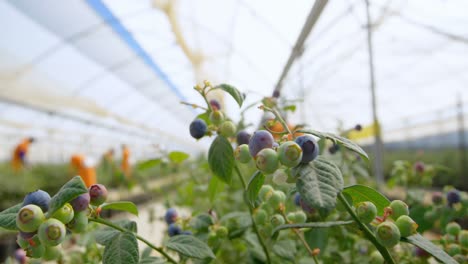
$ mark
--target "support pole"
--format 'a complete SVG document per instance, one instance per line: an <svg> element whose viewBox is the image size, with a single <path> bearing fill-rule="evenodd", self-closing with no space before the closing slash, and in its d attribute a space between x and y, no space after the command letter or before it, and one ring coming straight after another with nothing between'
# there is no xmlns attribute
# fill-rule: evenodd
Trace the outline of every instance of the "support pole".
<svg viewBox="0 0 468 264"><path fill-rule="evenodd" d="M380 126L378 120L375 87L374 64L372 40L372 27L370 15L369 0L365 0L367 23L367 40L369 63L370 83L372 106L373 123L375 135L374 152L374 171L379 188L384 181L383 172L383 145L381 135Z"/></svg>

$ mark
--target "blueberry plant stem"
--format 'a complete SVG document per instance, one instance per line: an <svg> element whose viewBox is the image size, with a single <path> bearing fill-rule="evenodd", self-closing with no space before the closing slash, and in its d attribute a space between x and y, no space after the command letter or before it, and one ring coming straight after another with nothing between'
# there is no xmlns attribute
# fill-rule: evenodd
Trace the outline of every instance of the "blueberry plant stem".
<svg viewBox="0 0 468 264"><path fill-rule="evenodd" d="M366 225L361 222L357 216L352 208L352 207L347 201L343 194L341 192L338 194L338 198L342 203L355 222L359 225L360 228L364 233L368 240L372 242L377 249L381 254L385 260L387 264L394 264L396 263L393 259L390 253L387 248L381 245L377 240L373 233Z"/></svg>
<svg viewBox="0 0 468 264"><path fill-rule="evenodd" d="M310 256L311 256L314 258L314 262L317 264L318 264L318 262L315 255L305 239L304 239L302 231L298 228L293 228L292 230L301 241L308 252ZM284 207L281 207L280 211L285 220L289 222L287 223L291 223L287 218L286 213L285 215Z"/></svg>
<svg viewBox="0 0 468 264"><path fill-rule="evenodd" d="M253 216L253 209L251 205L249 205L246 201L247 206L249 207L249 211L253 229L256 234L260 244L266 256L267 261L265 262L270 263L272 263L271 260L268 249L267 248L265 242L261 236L258 229ZM234 168L236 172L239 177L243 187L244 193L246 192L247 186L247 185L237 165L238 164L234 164Z"/></svg>
<svg viewBox="0 0 468 264"><path fill-rule="evenodd" d="M135 233L134 233L137 239L141 241L147 245L151 248L155 250L165 257L169 262L176 264L178 262L175 260L165 252L162 248L158 247L157 247L148 241L144 238ZM132 232L128 230L114 224L101 218L89 218L89 221L95 222L104 225L108 226L117 230L121 232Z"/></svg>

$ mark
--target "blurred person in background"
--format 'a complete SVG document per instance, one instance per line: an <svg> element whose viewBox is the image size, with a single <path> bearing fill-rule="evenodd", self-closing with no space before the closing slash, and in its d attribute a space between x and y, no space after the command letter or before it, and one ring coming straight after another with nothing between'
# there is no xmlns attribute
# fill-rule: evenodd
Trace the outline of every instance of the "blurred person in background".
<svg viewBox="0 0 468 264"><path fill-rule="evenodd" d="M131 177L131 169L129 160L130 156L130 152L128 147L124 144L122 144L122 155L121 168L124 175L126 179L130 179Z"/></svg>
<svg viewBox="0 0 468 264"><path fill-rule="evenodd" d="M76 154L71 157L70 161L74 174L78 174L83 180L86 186L89 187L92 185L97 183L96 171L94 166L92 160L88 158L85 158L85 156L80 154Z"/></svg>
<svg viewBox="0 0 468 264"><path fill-rule="evenodd" d="M26 164L26 158L29 147L29 145L35 141L34 137L30 137L22 140L21 143L16 146L13 153L12 161L12 166L14 171L17 172L22 170Z"/></svg>

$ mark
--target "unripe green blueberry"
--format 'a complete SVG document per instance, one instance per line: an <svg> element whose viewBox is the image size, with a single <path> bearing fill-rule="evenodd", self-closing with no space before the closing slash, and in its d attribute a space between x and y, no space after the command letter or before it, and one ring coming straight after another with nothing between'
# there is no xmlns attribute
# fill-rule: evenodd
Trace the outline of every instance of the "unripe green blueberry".
<svg viewBox="0 0 468 264"><path fill-rule="evenodd" d="M224 120L224 114L220 111L216 110L211 112L209 117L211 122L216 125L217 125L221 124Z"/></svg>
<svg viewBox="0 0 468 264"><path fill-rule="evenodd" d="M90 186L89 190L90 198L90 203L95 206L98 206L102 204L107 200L108 192L105 186L101 184L95 184L91 186Z"/></svg>
<svg viewBox="0 0 468 264"><path fill-rule="evenodd" d="M64 240L66 233L65 225L60 221L56 219L52 218L48 219L40 225L38 232L39 240L40 238L41 243L47 246L56 246L62 242Z"/></svg>
<svg viewBox="0 0 468 264"><path fill-rule="evenodd" d="M368 202L362 202L357 205L356 209L356 213L359 219L363 222L367 224L373 221L377 215L377 209L375 205L371 202L367 201Z"/></svg>
<svg viewBox="0 0 468 264"><path fill-rule="evenodd" d="M384 259L382 255L381 255L379 251L373 251L370 256L369 263L370 264L383 264L385 260Z"/></svg>
<svg viewBox="0 0 468 264"><path fill-rule="evenodd" d="M460 245L465 249L468 249L468 230L462 230L460 233L458 238L459 240Z"/></svg>
<svg viewBox="0 0 468 264"><path fill-rule="evenodd" d="M45 251L45 247L40 241L40 240L37 235L32 238L31 239L31 243L28 242L28 245L26 249L25 248L26 254L27 256L33 258L40 258L44 255Z"/></svg>
<svg viewBox="0 0 468 264"><path fill-rule="evenodd" d="M268 215L266 211L263 209L259 209L255 211L254 216L254 220L257 224L264 225L266 223Z"/></svg>
<svg viewBox="0 0 468 264"><path fill-rule="evenodd" d="M265 173L270 174L274 172L278 169L279 165L278 157L277 153L273 149L267 148L265 148L260 151L257 155L255 159L256 159L256 165L259 170Z"/></svg>
<svg viewBox="0 0 468 264"><path fill-rule="evenodd" d="M286 142L281 144L278 149L277 151L279 159L279 160L284 166L289 167L294 167L298 165L301 162L302 158L302 150L300 146L296 143L293 141L288 141Z"/></svg>
<svg viewBox="0 0 468 264"><path fill-rule="evenodd" d="M274 190L272 186L270 185L263 185L260 190L259 192L259 196L263 201L267 201L272 195Z"/></svg>
<svg viewBox="0 0 468 264"><path fill-rule="evenodd" d="M383 222L376 227L375 233L377 241L382 245L389 248L393 247L399 243L401 237L400 232L398 228L394 223L390 222Z"/></svg>
<svg viewBox="0 0 468 264"><path fill-rule="evenodd" d="M460 225L459 224L455 222L448 223L445 229L446 233L450 234L451 235L456 236L460 233L461 229Z"/></svg>
<svg viewBox="0 0 468 264"><path fill-rule="evenodd" d="M461 253L461 249L459 245L454 243L448 245L446 250L449 255L452 256L456 255Z"/></svg>
<svg viewBox="0 0 468 264"><path fill-rule="evenodd" d="M73 218L74 216L74 211L72 207L69 203L66 203L66 204L56 211L52 216L54 218L60 221L65 224L69 223Z"/></svg>
<svg viewBox="0 0 468 264"><path fill-rule="evenodd" d="M432 211L426 211L424 214L424 219L429 222L433 222L437 220L438 216L439 215L435 212L437 211L430 210Z"/></svg>
<svg viewBox="0 0 468 264"><path fill-rule="evenodd" d="M285 220L283 216L279 214L277 214L273 215L270 219L270 223L275 227L285 224Z"/></svg>
<svg viewBox="0 0 468 264"><path fill-rule="evenodd" d="M268 200L268 205L272 208L276 210L282 202L283 198L282 193L281 191L274 191L270 198Z"/></svg>
<svg viewBox="0 0 468 264"><path fill-rule="evenodd" d="M455 243L456 241L456 236L450 234L446 234L442 237L443 241L444 239L446 243Z"/></svg>
<svg viewBox="0 0 468 264"><path fill-rule="evenodd" d="M222 135L225 137L230 137L235 135L236 131L236 125L231 121L224 121L220 126L219 130L221 135Z"/></svg>
<svg viewBox="0 0 468 264"><path fill-rule="evenodd" d="M77 212L72 220L67 225L67 227L71 230L76 233L81 233L85 231L88 224L88 220L87 213L86 211L80 211L82 212Z"/></svg>
<svg viewBox="0 0 468 264"><path fill-rule="evenodd" d="M234 153L235 159L242 163L248 163L252 158L250 155L250 153L249 148L247 144L244 144L240 145L236 148Z"/></svg>
<svg viewBox="0 0 468 264"><path fill-rule="evenodd" d="M286 218L289 222L296 223L296 214L293 212L291 212L287 214Z"/></svg>
<svg viewBox="0 0 468 264"><path fill-rule="evenodd" d="M41 244L38 245L34 247L31 246L26 249L26 256L30 257L31 258L39 258L43 257L43 256L45 252L45 246Z"/></svg>
<svg viewBox="0 0 468 264"><path fill-rule="evenodd" d="M36 205L32 204L30 204L21 208L17 215L16 220L16 224L19 230L23 231L24 232L34 232L38 229L42 222L44 222L45 218L44 214L40 207Z"/></svg>
<svg viewBox="0 0 468 264"><path fill-rule="evenodd" d="M405 215L409 215L409 209L407 204L400 200L395 200L390 203L390 207L392 210L391 218L394 220L397 220L400 216Z"/></svg>
<svg viewBox="0 0 468 264"><path fill-rule="evenodd" d="M295 212L295 217L296 223L305 223L307 220L307 216L304 212L300 211L296 211L298 212Z"/></svg>
<svg viewBox="0 0 468 264"><path fill-rule="evenodd" d="M395 223L397 226L399 230L402 237L407 237L416 233L417 231L418 225L413 219L406 215L403 215L399 217Z"/></svg>
<svg viewBox="0 0 468 264"><path fill-rule="evenodd" d="M16 242L22 249L26 249L29 245L28 241L20 235L18 233L17 238Z"/></svg>
<svg viewBox="0 0 468 264"><path fill-rule="evenodd" d="M217 237L222 238L226 238L228 236L229 232L227 228L228 227L223 226L219 226L216 230L216 233Z"/></svg>
<svg viewBox="0 0 468 264"><path fill-rule="evenodd" d="M47 246L45 247L45 251L43 256L43 260L49 261L58 259L61 254L61 246L59 245L57 246Z"/></svg>

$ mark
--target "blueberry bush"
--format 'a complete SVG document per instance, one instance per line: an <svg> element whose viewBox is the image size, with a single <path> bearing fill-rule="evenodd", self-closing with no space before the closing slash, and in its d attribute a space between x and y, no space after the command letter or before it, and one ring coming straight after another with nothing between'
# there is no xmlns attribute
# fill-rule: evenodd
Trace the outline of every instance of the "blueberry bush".
<svg viewBox="0 0 468 264"><path fill-rule="evenodd" d="M246 97L234 87L226 84L214 86L207 82L195 88L207 105L184 103L203 110L188 127L189 134L197 141L205 137L213 137L206 161L203 157L196 160L190 172L192 178L179 186L176 200L192 208L190 217L181 217L177 209L168 207L163 218L167 225L164 243L160 247L139 235L136 223L131 221L112 221L102 216L105 210L119 210L138 215L136 204L124 201L109 202L106 186L99 184L86 188L80 177L75 177L68 182L52 197L46 192L39 190L27 194L23 202L0 212L0 227L18 232L17 241L20 248L14 256L21 263L25 263L25 258L64 261L64 244L77 239L86 240L82 262L125 263L371 263L427 263L431 259L446 263L466 263L468 233L455 221L466 215L466 193L451 189L443 193L434 191L430 205L409 203L411 207L403 200L390 200L376 189L360 184L349 184L354 162L365 168L369 158L364 150L344 137L311 129L307 125L293 126L285 121L284 115L295 108L281 102L276 96L263 99L258 110L273 116L250 135L242 117L237 124L226 114L219 102L208 97L213 90L222 90L231 96L241 108ZM412 175L422 175L431 170L423 163L401 167L411 171ZM443 225L442 235L430 240L420 233L431 228ZM150 167L159 163L148 160L139 166ZM145 244L147 248L140 252L138 242ZM441 220L440 212L447 212L447 219ZM339 163L335 157L339 152L341 156Z"/></svg>

